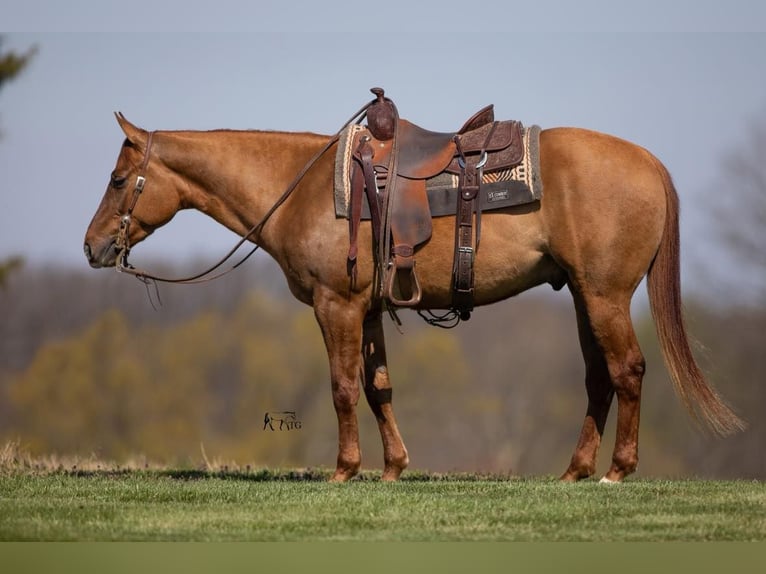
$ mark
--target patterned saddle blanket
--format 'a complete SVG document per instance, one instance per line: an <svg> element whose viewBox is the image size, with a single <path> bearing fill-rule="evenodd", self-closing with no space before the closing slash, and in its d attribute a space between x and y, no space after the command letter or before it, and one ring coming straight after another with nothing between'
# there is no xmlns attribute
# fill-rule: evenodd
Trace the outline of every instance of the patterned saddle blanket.
<svg viewBox="0 0 766 574"><path fill-rule="evenodd" d="M489 211L541 200L543 193L543 188L539 165L539 137L541 129L537 124L524 128L522 136L524 152L523 161L511 169L484 173L481 188L480 199L482 211ZM358 133L365 129L363 125L353 124L341 134L336 153L334 186L335 208L336 217L349 218L350 214L349 208L351 193L351 166L354 140ZM433 217L456 215L458 189L458 175L445 171L425 181L430 210ZM370 219L369 205L365 195L362 208L362 219Z"/></svg>

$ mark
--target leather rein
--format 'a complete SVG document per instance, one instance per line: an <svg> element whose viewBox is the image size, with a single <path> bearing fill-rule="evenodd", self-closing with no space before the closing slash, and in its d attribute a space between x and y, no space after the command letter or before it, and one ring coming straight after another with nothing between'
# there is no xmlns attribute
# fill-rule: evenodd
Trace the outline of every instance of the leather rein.
<svg viewBox="0 0 766 574"><path fill-rule="evenodd" d="M238 268L260 248L257 243L247 254L229 268L212 275L211 274L231 259L244 243L254 236L258 236L269 219L289 197L312 167L339 139L341 132L351 124L362 122L366 111L373 102L369 102L357 111L304 166L262 218L247 231L227 254L223 256L220 260L203 271L187 277L173 278L158 276L135 267L127 261L130 252L129 231L133 216L133 212L146 183L146 173L148 168L152 143L155 132L149 132L141 165L136 180L128 210L120 217L120 225L115 242L118 251L116 271L134 276L144 283L157 282L180 284L194 284L206 282L219 278Z"/></svg>

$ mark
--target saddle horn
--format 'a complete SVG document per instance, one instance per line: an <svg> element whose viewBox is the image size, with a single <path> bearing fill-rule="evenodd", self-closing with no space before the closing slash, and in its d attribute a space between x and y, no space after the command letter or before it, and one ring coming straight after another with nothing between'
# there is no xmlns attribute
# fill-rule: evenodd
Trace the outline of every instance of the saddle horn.
<svg viewBox="0 0 766 574"><path fill-rule="evenodd" d="M369 107L367 111L367 127L374 138L380 141L388 141L394 138L397 115L397 111L393 103L390 99L385 97L383 88L375 87L370 90L377 98Z"/></svg>

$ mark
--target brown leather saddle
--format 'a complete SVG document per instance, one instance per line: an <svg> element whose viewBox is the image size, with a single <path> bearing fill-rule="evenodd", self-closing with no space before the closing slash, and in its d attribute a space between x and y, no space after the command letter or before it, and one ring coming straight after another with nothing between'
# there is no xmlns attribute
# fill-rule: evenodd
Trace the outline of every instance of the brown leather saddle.
<svg viewBox="0 0 766 574"><path fill-rule="evenodd" d="M357 252L357 234L364 194L368 203L373 226L382 296L396 307L414 307L420 303L422 293L416 272L415 249L430 239L432 231L432 216L426 189L426 180L445 172L458 175L459 192L456 202L456 233L453 269L453 308L465 320L473 308L473 263L480 239L481 203L478 198L484 174L512 168L523 160L522 125L516 121L494 121L494 106L486 106L470 117L457 132L447 133L429 131L399 117L396 107L380 87L372 90L377 97L367 108L367 126L356 135L352 145L351 187L349 264L353 274Z"/></svg>

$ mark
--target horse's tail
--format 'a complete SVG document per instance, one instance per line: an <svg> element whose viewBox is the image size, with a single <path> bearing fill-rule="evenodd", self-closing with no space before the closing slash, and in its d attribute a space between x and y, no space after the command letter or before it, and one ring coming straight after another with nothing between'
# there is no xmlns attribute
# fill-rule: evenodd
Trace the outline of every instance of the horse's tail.
<svg viewBox="0 0 766 574"><path fill-rule="evenodd" d="M687 409L697 421L704 420L710 429L722 437L743 430L747 425L725 403L715 390L709 385L697 364L692 353L684 324L681 298L680 271L679 199L672 178L664 166L655 159L659 171L663 180L666 194L667 210L662 238L656 255L649 269L647 280L650 306L663 356L676 391Z"/></svg>

